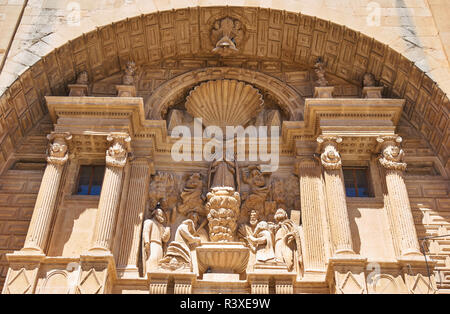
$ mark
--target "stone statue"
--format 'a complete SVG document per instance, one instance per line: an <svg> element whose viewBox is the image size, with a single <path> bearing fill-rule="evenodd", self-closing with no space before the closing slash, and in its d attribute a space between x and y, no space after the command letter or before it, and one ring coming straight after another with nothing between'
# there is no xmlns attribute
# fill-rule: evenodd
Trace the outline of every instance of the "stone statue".
<svg viewBox="0 0 450 314"><path fill-rule="evenodd" d="M256 210L252 210L250 214L249 224L242 224L239 228L238 232L239 238L247 242L247 238L250 234L251 235L253 236L256 229L256 227L259 221L258 213Z"/></svg>
<svg viewBox="0 0 450 314"><path fill-rule="evenodd" d="M205 199L202 194L203 192L203 182L199 173L194 173L196 174L191 175L187 181L182 193L181 194L181 203L178 207L178 211L183 215L187 215L187 213L191 211L195 211L202 214L208 214L204 210L204 203Z"/></svg>
<svg viewBox="0 0 450 314"><path fill-rule="evenodd" d="M128 61L126 65L125 73L123 77L123 82L122 80L123 85L134 85L135 81L136 69L136 65L134 61Z"/></svg>
<svg viewBox="0 0 450 314"><path fill-rule="evenodd" d="M144 274L149 271L158 267L158 263L163 257L163 245L169 241L171 233L170 232L170 227L166 227L167 219L164 211L160 207L159 203L157 207L153 213L153 218L145 220L143 227L142 239L143 249L143 258Z"/></svg>
<svg viewBox="0 0 450 314"><path fill-rule="evenodd" d="M192 263L191 250L201 244L201 238L195 235L197 234L196 228L199 218L198 214L194 212L189 214L188 219L181 223L176 232L174 241L170 243L165 257L161 260L160 265L162 268L171 270L184 269L188 269L192 271Z"/></svg>
<svg viewBox="0 0 450 314"><path fill-rule="evenodd" d="M283 209L278 209L275 215L275 219L278 225L276 230L275 237L275 253L277 262L285 263L289 271L292 271L296 262L301 263L301 247L300 236L298 228L293 221L288 218L287 212Z"/></svg>
<svg viewBox="0 0 450 314"><path fill-rule="evenodd" d="M218 161L215 161L210 165L208 182L208 186L210 189L222 187L229 187L239 192L240 188L239 176L239 172L238 165L236 161L234 162L226 160L222 160Z"/></svg>
<svg viewBox="0 0 450 314"><path fill-rule="evenodd" d="M374 75L370 73L365 73L363 79L363 86L366 87L375 87L376 85L376 83Z"/></svg>
<svg viewBox="0 0 450 314"><path fill-rule="evenodd" d="M215 21L213 28L211 32L211 40L215 47L213 50L213 52L220 55L224 57L239 52L238 47L243 41L245 37L245 34L242 23L238 20L234 20L229 17L225 17L225 18Z"/></svg>
<svg viewBox="0 0 450 314"><path fill-rule="evenodd" d="M270 231L268 222L262 221L258 223L258 224L254 233L254 236L250 235L247 238L249 242L256 250L256 263L275 263L276 259L274 251L273 240L273 235Z"/></svg>
<svg viewBox="0 0 450 314"><path fill-rule="evenodd" d="M250 213L254 210L258 212L259 216L262 217L266 214L265 211L265 203L267 199L269 192L269 188L266 183L264 175L258 167L254 166L250 166L248 175L243 174L243 181L250 186L250 193L243 205L242 209L244 213Z"/></svg>
<svg viewBox="0 0 450 314"><path fill-rule="evenodd" d="M325 87L328 85L328 81L326 79L325 75L326 73L325 68L325 64L322 58L318 58L314 66L315 72L318 80L315 82L321 87Z"/></svg>
<svg viewBox="0 0 450 314"><path fill-rule="evenodd" d="M88 73L87 71L84 71L80 72L77 78L76 84L83 85L88 85L89 83L89 78Z"/></svg>

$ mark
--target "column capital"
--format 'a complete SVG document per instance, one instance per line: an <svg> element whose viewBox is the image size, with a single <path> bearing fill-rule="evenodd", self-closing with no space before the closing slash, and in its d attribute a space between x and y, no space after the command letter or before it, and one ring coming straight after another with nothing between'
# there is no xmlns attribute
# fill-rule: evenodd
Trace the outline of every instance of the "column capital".
<svg viewBox="0 0 450 314"><path fill-rule="evenodd" d="M126 165L128 157L128 153L130 152L131 148L130 146L131 138L128 133L112 133L107 137L107 141L111 143L106 153L106 165L112 167L117 167L122 168Z"/></svg>
<svg viewBox="0 0 450 314"><path fill-rule="evenodd" d="M378 150L382 149L381 150L381 155L379 159L380 162L383 167L389 170L395 170L406 171L407 164L403 162L403 159L405 154L403 150L401 149L400 144L402 141L402 137L395 135L391 136L386 136L378 137L377 141L379 144Z"/></svg>
<svg viewBox="0 0 450 314"><path fill-rule="evenodd" d="M316 168L320 166L319 160L319 156L316 154L309 156L303 155L305 156L298 156L296 161L296 165L297 171L298 173L298 169L303 168Z"/></svg>
<svg viewBox="0 0 450 314"><path fill-rule="evenodd" d="M322 153L320 157L323 167L328 170L336 170L341 169L342 165L342 160L338 150L338 144L342 143L342 138L338 136L322 135L317 138L317 142L319 143L319 148L321 153Z"/></svg>
<svg viewBox="0 0 450 314"><path fill-rule="evenodd" d="M51 164L60 165L64 165L68 161L69 157L69 143L72 139L72 135L67 132L61 133L53 132L46 137L50 142L47 151L47 162Z"/></svg>

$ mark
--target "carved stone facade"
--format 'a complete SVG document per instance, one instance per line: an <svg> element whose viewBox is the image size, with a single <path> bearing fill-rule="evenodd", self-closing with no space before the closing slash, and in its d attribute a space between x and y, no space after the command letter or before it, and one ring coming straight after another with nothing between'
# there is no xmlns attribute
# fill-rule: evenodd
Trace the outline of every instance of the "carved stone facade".
<svg viewBox="0 0 450 314"><path fill-rule="evenodd" d="M0 176L0 214L10 205L17 206L16 213L0 223L0 240L15 245L0 265L4 274L3 293L71 293L90 294L140 292L153 294L178 293L427 293L450 292L450 274L448 198L448 145L434 136L448 133L448 113L441 108L441 119L425 132L415 124L415 112L432 96L442 108L447 99L402 56L352 30L319 19L282 11L233 7L203 8L199 7L140 16L99 29L58 49L25 73L0 101L29 117L21 120L25 132L11 133L2 139L3 172ZM192 142L182 146L182 153L194 157L207 150L210 138L206 127L280 127L280 133L266 132L263 136L279 140L278 151L270 144L270 152L277 151L278 169L266 171L263 163L249 157L267 147L256 135L248 134L244 144L232 136L225 137L223 143L242 150L246 160L236 160L237 154L208 160L202 158L174 161L172 149L180 138L170 136L175 127L183 127L193 134ZM105 169L100 195L76 195L82 166L99 166ZM352 197L346 193L346 169L365 169L369 190L368 197ZM1 232L15 229L21 234L4 239ZM424 114L424 108L418 110L435 122L437 112ZM107 53L100 61L93 56L100 50ZM385 73L398 68L397 80ZM59 66L70 56L71 67ZM13 123L10 107L5 121ZM199 126L193 118L203 118Z"/></svg>

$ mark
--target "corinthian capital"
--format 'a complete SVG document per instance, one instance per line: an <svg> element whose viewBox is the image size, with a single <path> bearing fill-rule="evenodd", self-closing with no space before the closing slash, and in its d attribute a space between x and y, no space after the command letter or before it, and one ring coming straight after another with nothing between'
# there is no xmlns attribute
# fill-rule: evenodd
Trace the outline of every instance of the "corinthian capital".
<svg viewBox="0 0 450 314"><path fill-rule="evenodd" d="M65 164L69 157L69 153L68 142L72 139L72 135L68 132L62 133L57 133L55 132L48 135L47 137L50 142L47 151L47 162L52 164L61 165Z"/></svg>
<svg viewBox="0 0 450 314"><path fill-rule="evenodd" d="M321 136L316 140L320 144L322 153L320 158L322 163L323 167L328 170L336 170L342 168L342 160L338 150L338 144L342 142L342 138L337 136Z"/></svg>
<svg viewBox="0 0 450 314"><path fill-rule="evenodd" d="M129 144L131 141L131 137L126 133L113 133L108 136L107 139L111 144L108 149L106 153L106 165L112 167L121 167L121 168L125 166L127 161L129 149Z"/></svg>
<svg viewBox="0 0 450 314"><path fill-rule="evenodd" d="M407 164L403 162L404 155L404 151L399 146L402 141L402 137L396 136L390 136L378 137L377 140L378 143L381 144L381 155L379 159L381 165L387 169L392 170L398 170L402 171L406 170Z"/></svg>

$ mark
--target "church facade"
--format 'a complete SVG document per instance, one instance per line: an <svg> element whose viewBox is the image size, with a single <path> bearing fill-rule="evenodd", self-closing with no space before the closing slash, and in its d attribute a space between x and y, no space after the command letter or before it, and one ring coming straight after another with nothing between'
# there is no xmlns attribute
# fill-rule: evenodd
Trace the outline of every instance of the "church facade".
<svg viewBox="0 0 450 314"><path fill-rule="evenodd" d="M157 294L196 294L399 293L432 294L450 292L449 139L449 99L443 90L411 60L381 42L352 29L321 18L291 11L247 6L197 6L137 15L105 25L72 39L41 58L8 87L0 99L2 115L0 198L0 262L3 294L113 294L132 293Z"/></svg>

